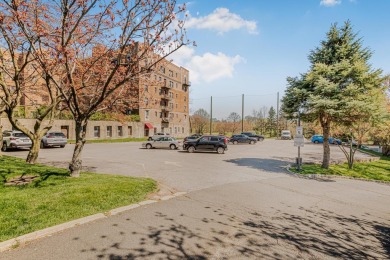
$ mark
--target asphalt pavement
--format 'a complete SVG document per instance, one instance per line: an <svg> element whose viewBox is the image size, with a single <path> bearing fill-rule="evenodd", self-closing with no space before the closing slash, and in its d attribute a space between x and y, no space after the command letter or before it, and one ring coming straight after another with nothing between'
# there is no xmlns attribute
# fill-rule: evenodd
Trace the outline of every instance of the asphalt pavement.
<svg viewBox="0 0 390 260"><path fill-rule="evenodd" d="M309 259L390 259L390 186L372 182L344 179L310 179L287 174L285 167L295 161L296 149L291 141L267 140L255 145L230 145L226 154L202 153L189 154L181 151L139 149L141 143L97 144L88 144L83 155L83 164L90 170L105 173L152 177L162 183L160 196L180 191L187 192L185 195L143 206L61 232L1 254L0 259L294 259L298 258ZM64 167L72 152L72 145L62 149L44 149L40 155L39 161ZM320 145L307 144L301 149L303 161L317 161L321 159L322 150ZM342 160L343 156L336 146L332 146L332 160ZM17 156L23 157L23 152L12 152ZM357 158L367 158L362 154L357 154Z"/></svg>

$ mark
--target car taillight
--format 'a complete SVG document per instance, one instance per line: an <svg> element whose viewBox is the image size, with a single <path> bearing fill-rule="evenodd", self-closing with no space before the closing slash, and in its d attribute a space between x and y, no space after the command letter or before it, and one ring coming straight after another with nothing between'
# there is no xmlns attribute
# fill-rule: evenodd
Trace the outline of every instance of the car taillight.
<svg viewBox="0 0 390 260"><path fill-rule="evenodd" d="M228 141L227 138L224 138L224 142L226 145Z"/></svg>
<svg viewBox="0 0 390 260"><path fill-rule="evenodd" d="M51 135L46 138L54 138L56 137Z"/></svg>
<svg viewBox="0 0 390 260"><path fill-rule="evenodd" d="M9 139L13 141L18 140L16 138L12 137Z"/></svg>

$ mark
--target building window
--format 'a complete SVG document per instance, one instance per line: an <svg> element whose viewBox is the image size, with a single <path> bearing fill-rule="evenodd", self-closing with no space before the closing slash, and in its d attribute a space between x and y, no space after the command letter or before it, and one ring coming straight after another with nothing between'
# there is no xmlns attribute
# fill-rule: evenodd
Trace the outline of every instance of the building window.
<svg viewBox="0 0 390 260"><path fill-rule="evenodd" d="M174 130L175 130L175 134L177 134L177 127L175 127Z"/></svg>
<svg viewBox="0 0 390 260"><path fill-rule="evenodd" d="M178 94L176 92L176 98L178 98Z"/></svg>
<svg viewBox="0 0 390 260"><path fill-rule="evenodd" d="M176 108L178 108L178 104L176 102Z"/></svg>
<svg viewBox="0 0 390 260"><path fill-rule="evenodd" d="M184 111L186 111L186 106L184 106Z"/></svg>
<svg viewBox="0 0 390 260"><path fill-rule="evenodd" d="M154 90L155 93L157 93L157 87L155 87Z"/></svg>
<svg viewBox="0 0 390 260"><path fill-rule="evenodd" d="M118 126L118 130L117 128L118 132L119 133L117 133L119 137L122 137L123 135L123 127L122 126Z"/></svg>
<svg viewBox="0 0 390 260"><path fill-rule="evenodd" d="M159 116L158 115L157 111L155 111L155 117Z"/></svg>
<svg viewBox="0 0 390 260"><path fill-rule="evenodd" d="M148 92L148 85L144 85L144 91L147 92Z"/></svg>
<svg viewBox="0 0 390 260"><path fill-rule="evenodd" d="M173 71L171 70L169 70L169 76L172 77L173 77Z"/></svg>
<svg viewBox="0 0 390 260"><path fill-rule="evenodd" d="M144 99L144 103L146 107L147 107L149 103L148 98L145 97Z"/></svg>
<svg viewBox="0 0 390 260"><path fill-rule="evenodd" d="M148 120L149 118L149 110L145 110L145 120Z"/></svg>
<svg viewBox="0 0 390 260"><path fill-rule="evenodd" d="M156 136L157 132L157 128L154 128L154 133Z"/></svg>
<svg viewBox="0 0 390 260"><path fill-rule="evenodd" d="M132 136L132 126L128 126L128 136Z"/></svg>
<svg viewBox="0 0 390 260"><path fill-rule="evenodd" d="M184 127L182 127L182 133L184 133Z"/></svg>
<svg viewBox="0 0 390 260"><path fill-rule="evenodd" d="M94 136L95 138L99 138L100 136L100 126L94 126Z"/></svg>
<svg viewBox="0 0 390 260"><path fill-rule="evenodd" d="M112 126L107 126L107 131L106 136L108 137L112 137Z"/></svg>
<svg viewBox="0 0 390 260"><path fill-rule="evenodd" d="M187 115L184 115L184 118L187 119Z"/></svg>
<svg viewBox="0 0 390 260"><path fill-rule="evenodd" d="M186 102L186 97L184 97L184 102Z"/></svg>
<svg viewBox="0 0 390 260"><path fill-rule="evenodd" d="M171 81L170 80L169 85L172 89L174 87L174 83Z"/></svg>

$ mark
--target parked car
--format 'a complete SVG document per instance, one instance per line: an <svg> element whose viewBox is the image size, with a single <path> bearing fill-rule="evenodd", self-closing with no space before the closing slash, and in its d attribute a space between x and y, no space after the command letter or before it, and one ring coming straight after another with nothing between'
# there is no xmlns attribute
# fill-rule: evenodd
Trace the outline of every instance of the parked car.
<svg viewBox="0 0 390 260"><path fill-rule="evenodd" d="M284 140L291 140L292 137L291 134L290 130L282 130L281 133L281 139Z"/></svg>
<svg viewBox="0 0 390 260"><path fill-rule="evenodd" d="M219 154L223 154L226 150L228 150L227 144L227 140L226 138L222 136L217 136L205 135L195 140L189 140L184 142L183 146L183 150L187 150L190 154L196 151L215 151Z"/></svg>
<svg viewBox="0 0 390 260"><path fill-rule="evenodd" d="M41 143L41 148L51 147L58 146L62 148L64 148L67 143L67 139L63 132L49 132L42 138Z"/></svg>
<svg viewBox="0 0 390 260"><path fill-rule="evenodd" d="M148 141L155 140L163 136L167 137L170 136L169 133L156 133L155 135L151 136L148 137Z"/></svg>
<svg viewBox="0 0 390 260"><path fill-rule="evenodd" d="M234 144L243 143L254 144L258 141L257 140L256 138L253 138L243 134L239 134L237 135L233 135L230 139L229 141Z"/></svg>
<svg viewBox="0 0 390 260"><path fill-rule="evenodd" d="M182 145L181 141L180 141L173 137L165 136L160 137L160 138L142 143L142 147L147 149L156 148L168 148L172 150L179 148Z"/></svg>
<svg viewBox="0 0 390 260"><path fill-rule="evenodd" d="M258 135L254 133L250 132L242 132L241 134L245 135L249 137L254 138L258 141L263 141L265 139L263 135Z"/></svg>
<svg viewBox="0 0 390 260"><path fill-rule="evenodd" d="M3 142L2 151L4 152L9 150L10 149L30 148L31 148L32 144L31 140L27 135L20 131L4 131L3 134Z"/></svg>
<svg viewBox="0 0 390 260"><path fill-rule="evenodd" d="M184 141L191 140L195 140L201 137L203 135L199 134L194 134L190 136L184 138Z"/></svg>
<svg viewBox="0 0 390 260"><path fill-rule="evenodd" d="M318 143L322 143L324 142L324 138L323 135L314 135L313 137L312 135L311 142L318 144ZM342 144L341 140L336 138L330 137L329 136L328 141L331 144L336 144L340 145Z"/></svg>

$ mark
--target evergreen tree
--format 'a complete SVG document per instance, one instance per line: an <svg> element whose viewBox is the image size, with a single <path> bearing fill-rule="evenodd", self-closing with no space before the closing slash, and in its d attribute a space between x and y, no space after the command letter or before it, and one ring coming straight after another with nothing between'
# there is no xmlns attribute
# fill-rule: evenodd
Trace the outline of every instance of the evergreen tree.
<svg viewBox="0 0 390 260"><path fill-rule="evenodd" d="M276 117L276 113L275 109L271 106L268 113L268 127L270 134L271 137L276 130L276 126L277 122Z"/></svg>
<svg viewBox="0 0 390 260"><path fill-rule="evenodd" d="M317 119L321 125L324 137L322 168L329 168L330 150L328 140L332 124L350 125L358 120L372 117L380 113L383 94L381 71L372 69L368 61L373 53L367 48L362 48L362 40L353 32L351 24L348 20L342 27L338 28L336 24L332 25L326 37L317 48L310 52L309 59L311 65L310 70L306 73L294 78L287 78L288 85L283 100L282 110L290 117L301 108L303 119L311 122Z"/></svg>

